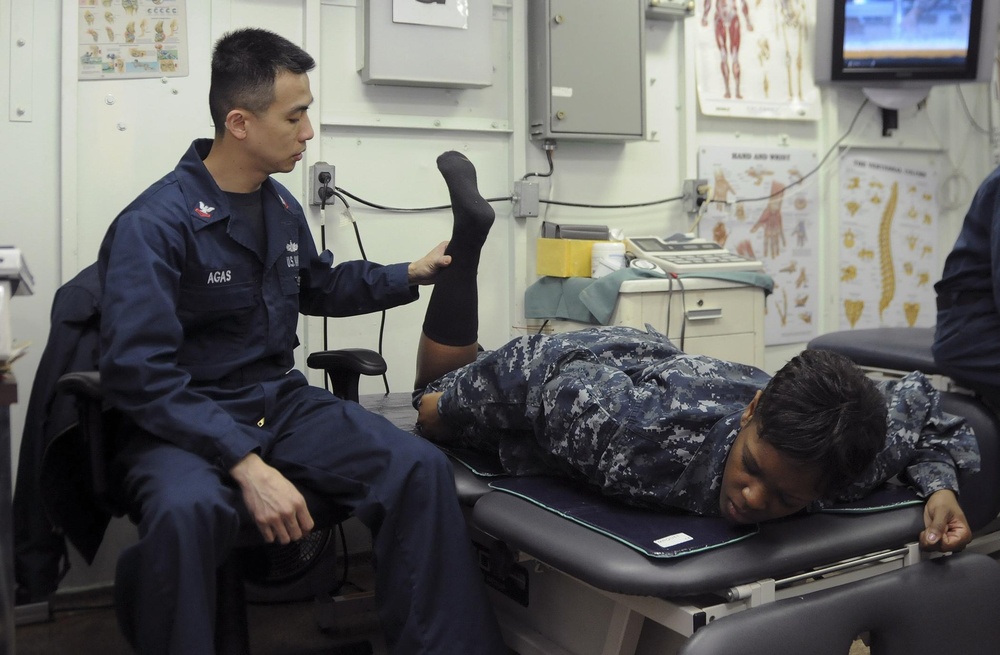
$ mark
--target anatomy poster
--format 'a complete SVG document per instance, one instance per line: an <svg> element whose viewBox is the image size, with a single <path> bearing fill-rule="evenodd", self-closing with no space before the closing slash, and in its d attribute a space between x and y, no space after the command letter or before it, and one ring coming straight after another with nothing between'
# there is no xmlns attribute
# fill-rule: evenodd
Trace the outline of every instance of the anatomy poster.
<svg viewBox="0 0 1000 655"><path fill-rule="evenodd" d="M913 326L928 327L935 324L935 298L933 283L938 275L937 172L931 161L923 165L917 157L909 157L905 165L871 158L848 156L841 162L839 199L839 223L840 329Z"/></svg>
<svg viewBox="0 0 1000 655"><path fill-rule="evenodd" d="M698 0L697 12L696 69L697 91L702 112L708 115L784 119L818 120L820 112L820 94L813 80L812 34L814 29L816 0Z"/></svg>
<svg viewBox="0 0 1000 655"><path fill-rule="evenodd" d="M817 166L816 154L810 151L785 148L773 149L716 147L699 149L699 176L708 180L711 190L700 221L700 233L732 251L763 262L765 271L774 280L774 290L765 303L765 345L805 342L815 336L818 310L818 211L818 194L813 179L802 183L803 175Z"/></svg>
<svg viewBox="0 0 1000 655"><path fill-rule="evenodd" d="M78 79L138 78L187 76L188 72L187 39L185 24L185 0L78 0L79 7L78 28Z"/></svg>

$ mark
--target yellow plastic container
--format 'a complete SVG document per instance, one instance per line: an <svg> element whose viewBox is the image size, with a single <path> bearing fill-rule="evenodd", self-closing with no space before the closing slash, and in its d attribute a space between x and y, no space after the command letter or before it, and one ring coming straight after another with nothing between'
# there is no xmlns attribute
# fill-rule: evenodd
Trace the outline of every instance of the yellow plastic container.
<svg viewBox="0 0 1000 655"><path fill-rule="evenodd" d="M552 238L538 238L536 245L536 273L543 276L564 277L591 277L591 258L592 248L595 243L607 243L604 241Z"/></svg>

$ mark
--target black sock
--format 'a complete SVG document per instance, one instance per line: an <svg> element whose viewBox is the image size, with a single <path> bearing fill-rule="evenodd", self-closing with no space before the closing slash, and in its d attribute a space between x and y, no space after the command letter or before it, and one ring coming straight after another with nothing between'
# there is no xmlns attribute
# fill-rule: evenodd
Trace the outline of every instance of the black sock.
<svg viewBox="0 0 1000 655"><path fill-rule="evenodd" d="M483 199L478 190L476 172L471 162L461 153L450 151L438 156L437 165L449 189L454 219L452 236L445 253L452 257L452 263L439 273L430 298L423 326L423 333L432 340L445 345L462 346L476 343L478 338L478 291L477 274L481 251L495 217L494 209Z"/></svg>

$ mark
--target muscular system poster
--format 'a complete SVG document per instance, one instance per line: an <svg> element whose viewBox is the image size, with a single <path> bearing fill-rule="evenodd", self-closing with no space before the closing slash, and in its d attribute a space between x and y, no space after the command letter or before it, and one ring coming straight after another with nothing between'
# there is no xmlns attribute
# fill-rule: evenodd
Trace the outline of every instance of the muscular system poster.
<svg viewBox="0 0 1000 655"><path fill-rule="evenodd" d="M697 92L702 112L708 115L784 119L818 120L820 110L820 94L813 81L812 35L814 28L816 0L698 0L695 16L698 20L696 66Z"/></svg>

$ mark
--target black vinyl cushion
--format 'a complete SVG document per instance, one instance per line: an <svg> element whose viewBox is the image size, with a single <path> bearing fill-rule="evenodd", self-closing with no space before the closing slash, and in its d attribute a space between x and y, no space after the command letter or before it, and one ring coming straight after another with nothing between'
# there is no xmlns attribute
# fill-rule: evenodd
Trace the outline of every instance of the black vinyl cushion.
<svg viewBox="0 0 1000 655"><path fill-rule="evenodd" d="M902 569L843 586L785 599L715 620L697 631L683 646L679 655L803 655L843 655L849 652L853 639L863 632L870 632L872 653L883 655L941 655L949 652L967 655L995 655L1000 647L1000 564L985 555L968 553L925 561Z"/></svg>
<svg viewBox="0 0 1000 655"><path fill-rule="evenodd" d="M931 351L934 338L934 328L874 328L831 332L816 337L807 344L807 349L818 350L827 350L843 354L859 365L863 366L908 372L917 370L929 374L936 374L941 372L935 363Z"/></svg>

